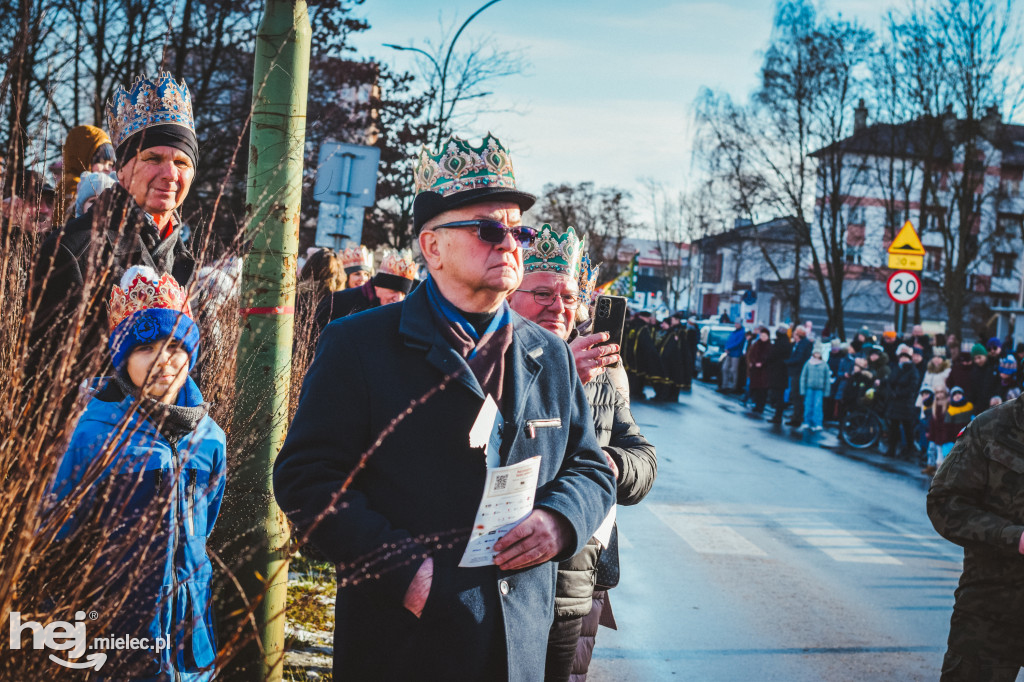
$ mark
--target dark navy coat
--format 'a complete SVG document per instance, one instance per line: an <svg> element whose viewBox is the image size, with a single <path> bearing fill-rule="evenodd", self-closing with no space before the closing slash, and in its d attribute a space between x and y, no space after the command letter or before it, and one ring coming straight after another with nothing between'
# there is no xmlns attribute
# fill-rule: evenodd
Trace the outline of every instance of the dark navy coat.
<svg viewBox="0 0 1024 682"><path fill-rule="evenodd" d="M343 318L327 326L304 384L299 406L274 471L275 496L302 534L326 508L352 472L351 485L309 536L318 549L338 566L334 672L336 680L492 680L534 681L542 679L548 633L552 618L557 561L578 553L614 504L615 482L595 435L592 417L567 343L512 312L514 340L506 357L501 464L510 464L540 455L542 460L535 506L560 513L576 531L565 551L551 561L522 571L504 572L495 567L458 568L484 487L486 466L482 449L470 449L467 437L485 398L473 374L435 326L424 286L401 302ZM420 620L403 607L403 598L415 572L426 555L434 556L433 583ZM459 374L439 391L446 376ZM355 471L376 441L377 447Z"/></svg>

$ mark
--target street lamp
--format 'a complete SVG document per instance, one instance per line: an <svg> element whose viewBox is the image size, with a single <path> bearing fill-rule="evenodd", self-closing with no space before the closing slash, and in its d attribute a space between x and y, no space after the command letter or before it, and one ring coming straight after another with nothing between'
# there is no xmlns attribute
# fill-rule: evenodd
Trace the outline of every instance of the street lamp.
<svg viewBox="0 0 1024 682"><path fill-rule="evenodd" d="M422 49L409 46L401 46L394 44L384 44L384 46L395 50L416 52L426 57L433 66L440 82L440 97L437 121L437 130L436 147L440 148L446 116L444 112L446 91L447 72L455 44L464 30L478 15L491 6L502 0L490 0L467 18L459 28L448 45L442 67L434 57Z"/></svg>

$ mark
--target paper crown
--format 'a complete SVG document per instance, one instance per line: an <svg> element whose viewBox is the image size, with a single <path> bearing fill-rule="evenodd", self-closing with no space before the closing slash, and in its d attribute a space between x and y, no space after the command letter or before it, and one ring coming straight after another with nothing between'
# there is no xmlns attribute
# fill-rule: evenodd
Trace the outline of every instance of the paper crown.
<svg viewBox="0 0 1024 682"><path fill-rule="evenodd" d="M581 299L587 302L590 301L596 286L598 275L599 266L594 266L588 253L584 253L581 260L579 279L579 289Z"/></svg>
<svg viewBox="0 0 1024 682"><path fill-rule="evenodd" d="M528 247L524 254L524 272L555 272L575 278L580 277L581 259L583 251L581 240L577 236L574 228L570 226L563 235L559 235L546 223L540 230L532 246Z"/></svg>
<svg viewBox="0 0 1024 682"><path fill-rule="evenodd" d="M367 247L362 245L348 247L341 252L341 258L344 270L348 273L363 270L373 275L373 258L371 253Z"/></svg>
<svg viewBox="0 0 1024 682"><path fill-rule="evenodd" d="M188 88L183 80L179 86L168 72L161 72L156 78L150 79L143 75L138 76L129 90L118 87L106 106L106 115L112 143L115 148L135 133L155 125L171 124L183 126L195 133L191 100Z"/></svg>
<svg viewBox="0 0 1024 682"><path fill-rule="evenodd" d="M108 317L111 331L135 313L150 310L167 310L182 313L192 319L192 314L186 290L178 284L174 277L168 274L159 277L153 269L143 266L136 266L128 269L122 277L120 286L114 285L108 305Z"/></svg>
<svg viewBox="0 0 1024 682"><path fill-rule="evenodd" d="M379 269L380 272L393 275L414 281L417 277L419 269L413 258L411 251L406 250L388 250L384 252Z"/></svg>
<svg viewBox="0 0 1024 682"><path fill-rule="evenodd" d="M466 141L454 136L450 137L439 154L432 154L426 146L422 147L414 169L415 188L417 194L429 191L445 196L472 189L501 187L515 189L516 185L512 163L508 152L493 134L488 133L480 147L473 147Z"/></svg>

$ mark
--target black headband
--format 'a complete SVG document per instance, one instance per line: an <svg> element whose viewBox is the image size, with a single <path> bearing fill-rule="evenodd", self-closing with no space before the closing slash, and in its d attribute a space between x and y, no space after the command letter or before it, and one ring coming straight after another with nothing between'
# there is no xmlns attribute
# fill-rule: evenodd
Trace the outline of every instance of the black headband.
<svg viewBox="0 0 1024 682"><path fill-rule="evenodd" d="M384 272L378 272L373 278L372 282L374 286L380 287L408 294L411 290L414 282L410 279Z"/></svg>
<svg viewBox="0 0 1024 682"><path fill-rule="evenodd" d="M354 266L349 266L344 269L346 274L352 274L361 271L370 272L369 268L364 265L352 265Z"/></svg>
<svg viewBox="0 0 1024 682"><path fill-rule="evenodd" d="M122 167L137 154L146 149L158 146L168 146L184 152L192 162L193 168L197 168L198 154L198 148L195 135L190 129L180 125L172 124L161 124L146 128L132 135L121 143L116 150L117 163L118 167Z"/></svg>

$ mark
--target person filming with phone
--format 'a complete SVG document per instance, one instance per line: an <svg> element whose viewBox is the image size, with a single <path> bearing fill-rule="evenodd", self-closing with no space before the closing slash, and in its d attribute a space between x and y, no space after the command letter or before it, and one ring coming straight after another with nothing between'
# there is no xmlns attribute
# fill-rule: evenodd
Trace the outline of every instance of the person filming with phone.
<svg viewBox="0 0 1024 682"><path fill-rule="evenodd" d="M608 343L609 333L579 334L575 323L586 314L596 278L574 229L570 227L561 236L548 225L543 225L533 245L524 251L524 276L521 284L507 299L513 310L568 342L592 412L598 441L616 478L618 504L638 504L652 488L657 469L655 449L639 431L628 407L628 387L617 390L606 370L619 361L619 345ZM549 682L586 675L598 624L614 627L606 592L618 580L618 552L613 509L605 523L578 554L560 563L555 596L555 616L549 636L544 679ZM600 311L611 312L611 306L598 306ZM621 335L622 317L617 324Z"/></svg>

